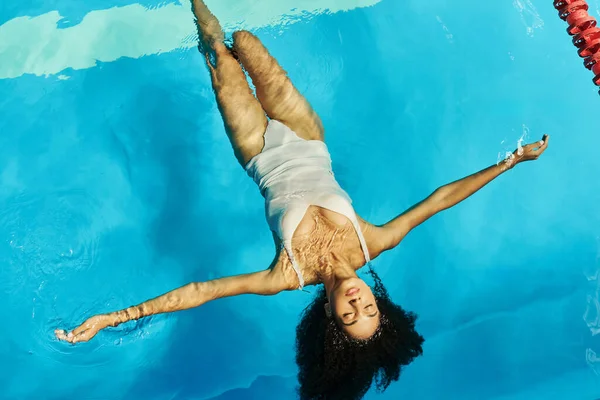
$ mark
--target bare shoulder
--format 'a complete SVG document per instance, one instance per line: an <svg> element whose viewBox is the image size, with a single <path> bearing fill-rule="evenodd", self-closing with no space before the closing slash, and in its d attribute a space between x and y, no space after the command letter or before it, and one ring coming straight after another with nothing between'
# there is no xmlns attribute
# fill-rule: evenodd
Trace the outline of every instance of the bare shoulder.
<svg viewBox="0 0 600 400"><path fill-rule="evenodd" d="M375 259L388 248L386 241L385 229L383 227L375 225L365 220L359 216L357 216L361 230L365 239L367 246L369 250L369 254L371 259Z"/></svg>
<svg viewBox="0 0 600 400"><path fill-rule="evenodd" d="M279 252L269 270L269 278L271 281L271 285L281 292L282 291L291 291L299 289L299 281L296 273L286 252L284 251ZM303 271L303 275L305 279L305 284L309 284L310 276L306 271Z"/></svg>

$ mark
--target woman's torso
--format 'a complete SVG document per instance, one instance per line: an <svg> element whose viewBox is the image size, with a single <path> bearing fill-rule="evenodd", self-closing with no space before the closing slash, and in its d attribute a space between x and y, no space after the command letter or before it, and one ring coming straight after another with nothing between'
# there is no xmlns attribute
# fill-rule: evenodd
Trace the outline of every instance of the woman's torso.
<svg viewBox="0 0 600 400"><path fill-rule="evenodd" d="M314 285L322 282L319 276L330 264L342 263L350 265L356 270L364 266L366 262L359 238L353 225L347 217L317 206L310 206L304 217L298 226L292 238L292 249L306 286ZM278 251L272 264L273 271L283 275L287 290L294 290L299 288L299 281L288 254L282 247L281 239L277 235L273 235ZM374 226L359 218L361 229L369 246L371 257L375 258L378 254L370 244L373 243Z"/></svg>
<svg viewBox="0 0 600 400"><path fill-rule="evenodd" d="M265 199L266 218L272 230L279 250L274 268L292 276L287 281L291 287L297 288L319 282L318 273L323 267L337 263L351 264L356 270L370 260L368 247L365 234L370 227L356 215L350 198L337 182L331 169L331 159L327 148L323 141L301 139L281 122L271 120L265 134L265 145L263 151L252 159L246 167L248 173L258 185ZM288 274L291 268L293 274Z"/></svg>

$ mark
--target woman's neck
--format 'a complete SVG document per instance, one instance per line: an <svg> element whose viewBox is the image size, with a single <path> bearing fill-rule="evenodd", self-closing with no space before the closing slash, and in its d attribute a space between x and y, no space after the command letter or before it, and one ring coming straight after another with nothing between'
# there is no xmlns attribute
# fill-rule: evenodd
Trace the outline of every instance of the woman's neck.
<svg viewBox="0 0 600 400"><path fill-rule="evenodd" d="M330 260L334 263L324 257L322 267L320 273L318 274L320 279L323 283L328 295L340 283L345 280L351 278L356 278L357 276L356 272L352 266L346 262L342 262L342 260Z"/></svg>

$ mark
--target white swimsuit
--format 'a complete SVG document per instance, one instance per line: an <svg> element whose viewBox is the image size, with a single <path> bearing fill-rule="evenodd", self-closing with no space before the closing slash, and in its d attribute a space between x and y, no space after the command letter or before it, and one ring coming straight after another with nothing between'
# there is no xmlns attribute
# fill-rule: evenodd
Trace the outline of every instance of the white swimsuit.
<svg viewBox="0 0 600 400"><path fill-rule="evenodd" d="M368 249L349 196L338 184L332 171L330 154L324 142L317 140L305 140L297 136L295 132L279 121L270 120L264 135L265 144L261 153L252 158L246 166L247 173L257 183L265 201L266 216L269 226L280 238L294 269L298 276L300 289L304 288L304 280L300 269L295 259L292 248L292 238L294 233L310 206L313 205L345 215L352 223L357 233L367 264L370 260Z"/></svg>

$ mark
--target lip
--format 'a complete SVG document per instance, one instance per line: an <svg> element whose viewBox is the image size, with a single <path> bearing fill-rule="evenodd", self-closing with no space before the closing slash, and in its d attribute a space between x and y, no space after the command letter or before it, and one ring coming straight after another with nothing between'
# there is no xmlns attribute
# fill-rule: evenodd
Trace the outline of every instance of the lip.
<svg viewBox="0 0 600 400"><path fill-rule="evenodd" d="M355 295L360 292L360 289L358 288L352 288L348 290L347 290L345 294L347 296L351 296Z"/></svg>

